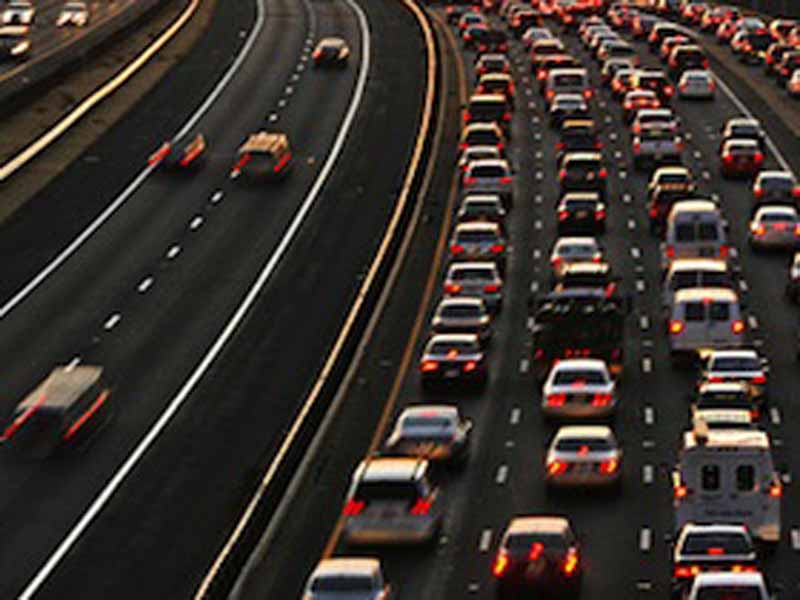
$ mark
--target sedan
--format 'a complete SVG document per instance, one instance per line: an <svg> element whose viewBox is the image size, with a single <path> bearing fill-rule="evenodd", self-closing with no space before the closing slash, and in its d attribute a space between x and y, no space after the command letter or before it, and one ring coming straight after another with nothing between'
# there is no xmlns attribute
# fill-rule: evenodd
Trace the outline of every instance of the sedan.
<svg viewBox="0 0 800 600"><path fill-rule="evenodd" d="M377 558L345 557L337 557L320 560L307 582L301 600L388 600L390 596L390 586L385 582L380 562Z"/></svg>
<svg viewBox="0 0 800 600"><path fill-rule="evenodd" d="M706 70L687 70L682 75L678 83L678 94L681 99L695 99L714 100L716 91L716 86L712 73Z"/></svg>
<svg viewBox="0 0 800 600"><path fill-rule="evenodd" d="M476 334L484 345L491 339L492 331L491 324L492 320L482 299L474 297L456 297L452 298L443 298L438 304L431 321L431 329L435 334L448 333L469 333Z"/></svg>
<svg viewBox="0 0 800 600"><path fill-rule="evenodd" d="M742 177L747 178L755 176L760 170L764 160L764 155L756 141L751 139L731 139L724 142L720 154L721 163L720 168L721 173L724 178Z"/></svg>
<svg viewBox="0 0 800 600"><path fill-rule="evenodd" d="M592 262L599 263L603 261L603 253L596 239L592 237L562 237L557 239L553 247L550 257L550 262L552 270L551 281L554 285L560 278L567 264L579 262Z"/></svg>
<svg viewBox="0 0 800 600"><path fill-rule="evenodd" d="M320 40L312 54L312 58L314 67L318 67L331 66L341 68L346 68L350 52L345 40L337 37L327 37Z"/></svg>
<svg viewBox="0 0 800 600"><path fill-rule="evenodd" d="M757 204L773 202L792 204L800 200L800 187L794 174L788 171L767 170L759 172L754 182L753 189L753 194L754 200Z"/></svg>
<svg viewBox="0 0 800 600"><path fill-rule="evenodd" d="M407 408L398 416L395 425L384 446L387 455L397 455L423 458L432 463L440 463L463 465L468 459L472 426L471 421L461 418L457 407L448 405L417 405Z"/></svg>
<svg viewBox="0 0 800 600"><path fill-rule="evenodd" d="M85 2L79 1L71 1L64 4L56 22L57 27L71 26L80 27L86 26L89 20L90 14L88 6Z"/></svg>
<svg viewBox="0 0 800 600"><path fill-rule="evenodd" d="M796 252L789 267L788 279L786 287L786 294L789 299L796 303L800 304L800 252Z"/></svg>
<svg viewBox="0 0 800 600"><path fill-rule="evenodd" d="M507 258L507 244L500 227L497 223L485 222L467 222L456 225L450 241L450 261L491 261L498 265L500 272L504 272Z"/></svg>
<svg viewBox="0 0 800 600"><path fill-rule="evenodd" d="M556 95L550 104L549 111L549 117L550 125L555 128L560 126L564 120L573 118L583 118L588 116L589 110L588 105L584 97L580 94L565 93Z"/></svg>
<svg viewBox="0 0 800 600"><path fill-rule="evenodd" d="M765 358L760 357L754 349L736 349L734 350L715 350L707 357L701 371L699 381L718 382L745 382L749 387L751 395L755 398L763 398L767 396L767 391L769 367Z"/></svg>
<svg viewBox="0 0 800 600"><path fill-rule="evenodd" d="M494 312L499 312L503 301L503 281L494 262L465 262L463 263L455 263L449 266L444 283L444 292L447 297L462 297L466 296L481 298L489 309Z"/></svg>
<svg viewBox="0 0 800 600"><path fill-rule="evenodd" d="M476 192L496 194L502 198L507 209L510 209L513 204L513 174L507 161L502 159L480 159L469 163L466 168L461 179L462 189L470 193Z"/></svg>
<svg viewBox="0 0 800 600"><path fill-rule="evenodd" d="M511 69L510 63L507 57L502 54L483 54L478 59L475 65L475 70L477 77L481 76L488 73L510 73Z"/></svg>
<svg viewBox="0 0 800 600"><path fill-rule="evenodd" d="M796 99L800 98L800 69L795 69L786 84L787 93L792 97Z"/></svg>
<svg viewBox="0 0 800 600"><path fill-rule="evenodd" d="M611 377L606 364L602 359L561 359L552 368L543 386L541 394L541 408L545 419L585 419L610 417L616 409L617 399L615 382Z"/></svg>
<svg viewBox="0 0 800 600"><path fill-rule="evenodd" d="M563 426L557 431L547 451L545 461L545 481L548 488L561 487L618 487L621 483L622 452L611 429L606 426Z"/></svg>
<svg viewBox="0 0 800 600"><path fill-rule="evenodd" d="M487 384L488 376L485 355L477 335L473 334L434 334L424 348L419 364L423 387L430 388L436 385L447 385L468 384L475 385L481 388Z"/></svg>
<svg viewBox="0 0 800 600"><path fill-rule="evenodd" d="M558 223L557 230L559 236L570 235L596 235L604 232L606 225L606 206L597 193L589 192L573 192L564 195L559 202L557 208Z"/></svg>
<svg viewBox="0 0 800 600"><path fill-rule="evenodd" d="M464 172L472 161L486 159L502 159L503 157L501 150L495 146L491 145L478 145L476 146L470 146L461 151L457 165L460 172Z"/></svg>
<svg viewBox="0 0 800 600"><path fill-rule="evenodd" d="M800 247L800 224L796 207L791 206L779 205L764 205L757 209L750 223L748 241L751 248L755 250L769 249L790 250Z"/></svg>
<svg viewBox="0 0 800 600"><path fill-rule="evenodd" d="M638 111L642 109L654 109L661 108L661 103L656 93L651 90L633 90L625 94L622 106L623 110L623 117L626 123L630 123Z"/></svg>
<svg viewBox="0 0 800 600"><path fill-rule="evenodd" d="M457 222L461 223L481 221L486 221L496 223L503 226L507 213L503 205L502 200L499 195L493 194L468 194L462 200L456 216Z"/></svg>

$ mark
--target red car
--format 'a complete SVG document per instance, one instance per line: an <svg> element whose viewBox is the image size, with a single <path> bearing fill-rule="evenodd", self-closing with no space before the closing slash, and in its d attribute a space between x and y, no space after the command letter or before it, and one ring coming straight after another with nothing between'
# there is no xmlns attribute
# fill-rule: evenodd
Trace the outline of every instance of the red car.
<svg viewBox="0 0 800 600"><path fill-rule="evenodd" d="M720 156L721 161L720 170L723 177L728 178L740 177L749 178L754 177L761 169L765 158L756 141L749 139L730 139L723 144Z"/></svg>

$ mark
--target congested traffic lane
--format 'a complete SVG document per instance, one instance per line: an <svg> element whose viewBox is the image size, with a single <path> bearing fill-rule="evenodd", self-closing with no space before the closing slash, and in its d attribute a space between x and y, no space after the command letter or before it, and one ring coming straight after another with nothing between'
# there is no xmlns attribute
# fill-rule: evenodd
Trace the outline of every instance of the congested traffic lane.
<svg viewBox="0 0 800 600"><path fill-rule="evenodd" d="M19 593L149 428L218 335L274 249L323 164L352 99L363 60L361 28L350 6L339 2L314 4L271 2L265 24L249 56L200 124L210 141L209 163L195 178L158 173L148 178L117 214L60 269L3 317L3 355L7 365L6 411L54 365L76 358L105 365L115 386L116 420L83 452L37 469L4 460L8 484L2 510L9 523L5 544L16 549L0 586L5 597ZM290 419L320 365L376 242L373 232L382 227L391 208L395 182L404 168L417 117L419 73L407 68L399 78L391 47L417 52L418 42L394 2L369 6L370 26L386 33L373 58L380 69L367 91L335 173L295 245L247 320L247 329L156 445L58 569L44 584L43 597L152 595L178 598L190 595L220 545L258 471L273 453L286 419ZM238 146L248 133L264 126L288 131L298 158L291 178L279 186L261 186L227 178ZM165 116L165 131L149 132L149 152L179 127L203 96L175 100L179 77L203 75L206 46L169 76L142 108ZM352 45L351 67L346 71L314 71L307 63L317 35L340 34ZM127 150L127 139L138 139L147 116L136 112L88 153L110 162ZM36 200L85 193L85 182L69 171ZM4 233L26 240L45 226L46 212L22 218ZM366 149L387 138L397 140L377 168ZM131 166L143 165L147 154L142 153ZM87 571L91 571L92 590L86 590ZM398 80L403 94L392 88Z"/></svg>
<svg viewBox="0 0 800 600"><path fill-rule="evenodd" d="M554 208L558 185L552 162L556 135L544 125L541 100L531 82L527 57L514 48L518 96L511 153L517 174L515 207L509 219L511 254L506 281L506 303L498 319L489 361L490 383L485 393L457 392L443 396L423 393L413 367L403 382L394 416L407 402L452 401L475 425L471 462L463 472L445 476L441 486L448 503L444 535L435 551L369 549L355 553L381 556L387 577L403 597L492 598L491 561L503 528L513 514L554 512L568 515L584 539L585 597L611 592L620 597L654 594L665 598L669 590L670 564L665 536L673 534L672 495L668 474L675 462L680 433L689 427L687 395L695 381L695 373L671 369L661 311L658 241L648 233L644 197L647 175L633 171L629 135L619 116L619 106L602 90L592 113L604 126L602 136L610 169L609 231L602 239L615 272L623 276L626 290L634 296L634 310L628 321L627 357L615 430L625 450L623 491L620 497L582 493L550 497L544 491L542 459L551 432L543 427L538 406L538 387L530 375L526 301L532 272L537 291L546 289L549 248L555 236ZM720 93L713 104L674 103L690 136L685 160L701 182L701 191L719 195L748 287L751 335L771 360L775 402L763 424L775 439L775 463L792 471L791 442L784 433L784 424L797 417L791 398L798 382L794 363L796 308L782 300L786 256L753 257L745 244L751 194L749 183L723 181L718 173L717 132L727 118L740 114L731 100ZM792 597L799 582L790 566L796 555L796 492L787 484L783 506L783 534L776 553L763 561L764 571ZM325 499L325 507L306 497L301 507L335 514L329 499L333 490L342 498L356 459L344 470L328 474L330 458L320 464L305 491ZM350 397L359 409L358 427L363 429L369 398L385 398L389 390L380 385L381 371L374 365L363 367L362 384ZM294 534L316 540L327 527L295 519ZM565 37L572 51L590 66L595 87L599 80L596 66L571 35ZM290 567L285 590L296 593L310 569L306 560L304 573ZM337 439L363 439L364 435L342 423ZM637 47L646 65L657 65L644 46ZM351 555L355 551L339 543L333 555ZM420 355L423 339L411 338L415 357ZM789 148L786 158L796 171L798 162ZM777 168L776 157L770 155L764 168ZM290 538L286 537L283 552L292 557ZM436 301L424 308L428 317Z"/></svg>

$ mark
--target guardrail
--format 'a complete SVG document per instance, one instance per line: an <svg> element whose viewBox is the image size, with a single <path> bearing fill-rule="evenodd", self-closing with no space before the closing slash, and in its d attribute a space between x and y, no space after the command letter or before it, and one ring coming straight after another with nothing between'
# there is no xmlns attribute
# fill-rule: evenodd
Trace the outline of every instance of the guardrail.
<svg viewBox="0 0 800 600"><path fill-rule="evenodd" d="M70 39L39 55L34 54L27 62L9 72L8 76L0 79L0 103L4 103L52 77L67 67L89 55L93 50L134 24L149 13L172 0L137 0L118 12L108 16L103 20L90 26L80 35Z"/></svg>

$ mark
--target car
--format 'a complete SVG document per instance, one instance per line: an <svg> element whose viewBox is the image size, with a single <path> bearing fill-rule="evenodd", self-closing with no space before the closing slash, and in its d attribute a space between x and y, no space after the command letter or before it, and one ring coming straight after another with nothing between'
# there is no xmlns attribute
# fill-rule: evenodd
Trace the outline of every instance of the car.
<svg viewBox="0 0 800 600"><path fill-rule="evenodd" d="M561 195L573 191L593 191L599 193L602 199L605 199L608 173L604 163L602 155L598 152L569 152L564 155L560 162L558 175Z"/></svg>
<svg viewBox="0 0 800 600"><path fill-rule="evenodd" d="M653 15L641 14L633 18L630 28L634 38L638 40L647 39L654 27L660 20Z"/></svg>
<svg viewBox="0 0 800 600"><path fill-rule="evenodd" d="M745 31L741 30L736 33L731 40L730 45L734 54L741 63L757 64L761 63L765 52L773 42L773 38L766 29L751 31Z"/></svg>
<svg viewBox="0 0 800 600"><path fill-rule="evenodd" d="M521 39L524 47L529 51L534 42L544 39L554 39L552 32L548 29L544 27L530 27L522 34Z"/></svg>
<svg viewBox="0 0 800 600"><path fill-rule="evenodd" d="M630 123L633 119L638 111L642 109L654 109L661 108L661 103L656 93L651 90L646 90L634 89L625 94L622 106L623 113L623 118L626 123Z"/></svg>
<svg viewBox="0 0 800 600"><path fill-rule="evenodd" d="M499 94L503 95L509 108L513 108L513 103L515 95L515 86L512 76L506 73L489 73L481 76L475 90L476 94L487 94L491 95L495 94Z"/></svg>
<svg viewBox="0 0 800 600"><path fill-rule="evenodd" d="M604 62L601 68L600 74L603 85L609 87L614 76L620 69L635 69L634 62L627 58L613 58Z"/></svg>
<svg viewBox="0 0 800 600"><path fill-rule="evenodd" d="M462 14L457 24L458 30L462 32L472 25L488 25L488 21L485 15L479 12L470 11Z"/></svg>
<svg viewBox="0 0 800 600"><path fill-rule="evenodd" d="M800 201L800 187L794 174L789 171L769 170L765 170L759 172L754 181L753 188L752 187L754 202L757 205L763 203L781 203L794 204Z"/></svg>
<svg viewBox="0 0 800 600"><path fill-rule="evenodd" d="M800 252L796 252L793 257L789 267L788 278L786 286L786 294L789 299L796 303L800 303Z"/></svg>
<svg viewBox="0 0 800 600"><path fill-rule="evenodd" d="M475 297L454 297L441 299L438 304L431 320L431 331L436 334L453 333L472 333L477 334L482 344L486 345L491 340L492 334L492 318L482 299Z"/></svg>
<svg viewBox="0 0 800 600"><path fill-rule="evenodd" d="M579 119L588 117L589 113L589 108L585 99L581 94L569 93L560 93L552 98L549 104L548 113L549 123L552 128L559 128L565 120Z"/></svg>
<svg viewBox="0 0 800 600"><path fill-rule="evenodd" d="M602 149L603 145L600 140L593 120L589 119L575 119L567 118L562 121L559 136L559 140L555 146L556 165L559 165L565 154L572 152L587 152L598 151Z"/></svg>
<svg viewBox="0 0 800 600"><path fill-rule="evenodd" d="M478 78L483 75L490 73L500 73L509 74L511 70L511 66L509 60L504 54L494 53L487 53L479 56L475 64L475 71Z"/></svg>
<svg viewBox="0 0 800 600"><path fill-rule="evenodd" d="M477 145L475 146L469 146L463 149L459 156L457 166L459 171L464 172L472 161L486 159L502 159L503 155L498 147L491 145Z"/></svg>
<svg viewBox="0 0 800 600"><path fill-rule="evenodd" d="M450 253L449 257L451 261L466 261L470 262L483 261L491 261L498 265L501 275L504 271L507 259L507 244L500 225L496 223L486 222L469 222L456 224L450 242Z"/></svg>
<svg viewBox="0 0 800 600"><path fill-rule="evenodd" d="M384 445L384 456L405 456L425 459L431 463L458 466L463 466L467 461L469 456L472 426L472 422L460 415L457 407L449 405L414 405L404 409L396 419L395 424Z"/></svg>
<svg viewBox="0 0 800 600"><path fill-rule="evenodd" d="M80 27L84 27L88 24L90 17L90 13L88 5L84 2L80 1L68 1L63 6L57 18L56 23L57 27L71 26Z"/></svg>
<svg viewBox="0 0 800 600"><path fill-rule="evenodd" d="M510 137L511 129L511 123L513 115L512 111L512 107L504 94L495 93L491 94L482 94L478 93L472 95L462 113L463 124L468 125L472 123L483 122L495 123L500 126L507 137Z"/></svg>
<svg viewBox="0 0 800 600"><path fill-rule="evenodd" d="M633 90L632 84L635 74L635 70L623 68L618 70L611 79L610 86L613 95L616 99L621 100L627 95L627 93Z"/></svg>
<svg viewBox="0 0 800 600"><path fill-rule="evenodd" d="M477 297L482 299L490 311L496 313L502 308L504 284L495 262L462 262L450 264L444 282L444 293L446 297Z"/></svg>
<svg viewBox="0 0 800 600"><path fill-rule="evenodd" d="M681 99L693 99L714 100L716 93L716 85L714 77L710 71L704 70L687 70L681 76L678 82L678 94Z"/></svg>
<svg viewBox="0 0 800 600"><path fill-rule="evenodd" d="M640 170L649 167L654 168L666 164L680 164L682 154L685 149L685 144L682 137L669 129L650 126L644 128L633 137L632 145L634 168Z"/></svg>
<svg viewBox="0 0 800 600"><path fill-rule="evenodd" d="M780 250L794 250L800 247L800 221L797 210L794 206L763 204L756 211L750 222L748 237L748 243L753 250L775 249Z"/></svg>
<svg viewBox="0 0 800 600"><path fill-rule="evenodd" d="M763 401L755 402L751 394L749 385L741 381L723 382L713 382L703 381L698 386L692 404L692 412L712 410L746 410L750 415L751 421L755 421L760 417Z"/></svg>
<svg viewBox="0 0 800 600"><path fill-rule="evenodd" d="M461 38L464 49L469 50L477 50L480 43L488 41L490 28L484 23L468 25L461 33Z"/></svg>
<svg viewBox="0 0 800 600"><path fill-rule="evenodd" d="M684 35L676 35L674 36L670 36L664 39L658 52L660 58L662 62L667 62L672 51L676 46L689 44L693 41L688 36Z"/></svg>
<svg viewBox="0 0 800 600"><path fill-rule="evenodd" d="M623 41L619 34L611 30L601 30L603 31L598 31L592 34L587 48L594 58L597 58L597 54L603 44Z"/></svg>
<svg viewBox="0 0 800 600"><path fill-rule="evenodd" d="M701 382L705 381L714 383L725 382L741 382L748 385L751 396L755 399L764 400L768 395L768 381L769 367L766 359L761 357L756 350L749 348L741 348L739 349L722 349L711 352L703 362L698 381Z"/></svg>
<svg viewBox="0 0 800 600"><path fill-rule="evenodd" d="M749 16L741 16L736 22L738 30L752 31L762 30L767 28L765 21L761 17L754 15Z"/></svg>
<svg viewBox="0 0 800 600"><path fill-rule="evenodd" d="M667 191L679 191L688 195L696 192L697 188L693 175L690 169L684 166L665 166L657 169L653 172L647 186L647 192L648 200L652 200L654 193L657 188Z"/></svg>
<svg viewBox="0 0 800 600"><path fill-rule="evenodd" d="M800 98L800 68L796 68L793 72L791 76L786 83L786 89L788 94L795 99Z"/></svg>
<svg viewBox="0 0 800 600"><path fill-rule="evenodd" d="M35 460L49 458L63 450L74 449L87 443L111 418L111 400L112 388L105 377L103 366L85 364L77 365L57 366L30 392L15 406L3 431L0 440L13 455L24 460Z"/></svg>
<svg viewBox="0 0 800 600"><path fill-rule="evenodd" d="M33 24L36 14L36 9L32 3L25 0L12 0L7 4L0 17L0 20L3 25L22 25L29 26Z"/></svg>
<svg viewBox="0 0 800 600"><path fill-rule="evenodd" d="M500 126L493 122L477 122L469 124L462 128L461 135L459 139L459 147L462 151L471 146L481 146L490 145L496 147L499 151L503 152L507 145L505 134Z"/></svg>
<svg viewBox="0 0 800 600"><path fill-rule="evenodd" d="M423 387L429 389L435 386L452 386L460 384L471 385L481 388L486 386L488 379L488 372L483 348L477 334L465 334L433 334L425 345L419 363L419 368Z"/></svg>
<svg viewBox="0 0 800 600"><path fill-rule="evenodd" d="M502 227L504 227L505 220L507 213L503 205L502 198L496 194L466 194L462 200L456 215L456 220L458 223L486 221L496 223Z"/></svg>
<svg viewBox="0 0 800 600"><path fill-rule="evenodd" d="M542 57L537 66L532 72L535 72L536 78L539 85L539 89L540 93L544 94L550 71L556 69L563 69L580 68L580 64L574 56L566 54L555 54Z"/></svg>
<svg viewBox="0 0 800 600"><path fill-rule="evenodd" d="M480 55L486 53L507 53L509 49L508 37L505 31L493 27L489 27L486 33L476 38L476 52Z"/></svg>
<svg viewBox="0 0 800 600"><path fill-rule="evenodd" d="M543 385L541 395L541 409L545 419L572 420L601 419L610 417L617 408L616 384L610 374L605 361L593 358L570 358L558 361L552 368Z"/></svg>
<svg viewBox="0 0 800 600"><path fill-rule="evenodd" d="M778 42L771 44L764 54L764 62L765 74L768 76L772 76L776 75L778 65L784 54L794 50L795 46L791 44L783 42Z"/></svg>
<svg viewBox="0 0 800 600"><path fill-rule="evenodd" d="M724 21L728 18L728 9L724 6L709 6L703 13L700 19L699 27L701 32L712 32Z"/></svg>
<svg viewBox="0 0 800 600"><path fill-rule="evenodd" d="M378 558L358 557L335 557L321 560L317 565L307 581L302 596L302 600L389 600L391 588L385 581L380 562Z"/></svg>
<svg viewBox="0 0 800 600"><path fill-rule="evenodd" d="M528 9L515 12L509 22L509 29L518 39L529 29L534 26L542 26L542 18L540 12L533 10Z"/></svg>
<svg viewBox="0 0 800 600"><path fill-rule="evenodd" d="M668 37L684 34L685 29L679 25L668 21L658 21L653 27L647 39L651 52L656 53L660 48L664 40Z"/></svg>
<svg viewBox="0 0 800 600"><path fill-rule="evenodd" d="M608 426L593 425L561 426L554 436L547 450L545 460L545 482L548 488L613 488L618 489L621 484L622 462L622 452L612 431Z"/></svg>
<svg viewBox="0 0 800 600"><path fill-rule="evenodd" d="M657 95L661 104L665 106L669 104L675 92L674 87L663 71L659 70L638 70L634 73L631 84L632 89L648 89L654 91Z"/></svg>
<svg viewBox="0 0 800 600"><path fill-rule="evenodd" d="M237 160L230 173L230 177L235 179L244 176L251 179L272 180L280 180L288 176L293 168L293 157L288 137L284 132L269 132L263 130L250 135L238 149Z"/></svg>
<svg viewBox="0 0 800 600"><path fill-rule="evenodd" d="M549 71L547 77L544 88L544 95L545 103L550 103L557 95L564 94L576 94L581 96L588 101L593 97L594 92L590 84L587 71L581 68L577 69L573 68L554 68Z"/></svg>
<svg viewBox="0 0 800 600"><path fill-rule="evenodd" d="M698 574L694 579L691 589L686 597L686 600L703 600L707 598L745 598L749 600L769 600L773 599L768 590L763 575L759 572L712 572Z"/></svg>
<svg viewBox="0 0 800 600"><path fill-rule="evenodd" d="M499 195L502 199L505 209L509 210L513 207L514 193L514 179L512 170L506 159L480 159L469 162L463 173L461 181L462 191L470 193L486 193Z"/></svg>
<svg viewBox="0 0 800 600"><path fill-rule="evenodd" d="M689 24L699 24L703 14L708 8L707 4L703 2L698 2L693 0L689 0L684 2L680 15L681 20Z"/></svg>
<svg viewBox="0 0 800 600"><path fill-rule="evenodd" d="M678 132L680 128L680 120L670 108L659 108L657 109L641 109L636 112L630 126L632 135L637 135L647 130L656 130L672 132Z"/></svg>
<svg viewBox="0 0 800 600"><path fill-rule="evenodd" d="M734 524L704 524L688 523L681 528L677 536L672 552L672 564L673 568L672 583L674 594L684 594L688 592L696 576L704 572L742 572L755 571L758 565L756 551L751 537L746 527Z"/></svg>
<svg viewBox="0 0 800 600"><path fill-rule="evenodd" d="M153 169L157 167L172 170L180 170L187 171L196 170L203 167L206 157L207 142L204 134L194 132L173 140L166 141L148 158L148 163Z"/></svg>
<svg viewBox="0 0 800 600"><path fill-rule="evenodd" d="M790 51L783 54L775 69L776 82L779 87L785 87L795 71L800 69L800 50L793 51Z"/></svg>
<svg viewBox="0 0 800 600"><path fill-rule="evenodd" d="M735 34L737 27L734 21L725 21L718 26L715 32L715 37L718 43L723 44L728 44Z"/></svg>
<svg viewBox="0 0 800 600"><path fill-rule="evenodd" d="M798 21L794 19L776 18L769 23L768 30L772 38L776 41L788 39L791 32L798 24Z"/></svg>
<svg viewBox="0 0 800 600"><path fill-rule="evenodd" d="M759 121L755 119L742 117L728 119L720 130L720 142L719 146L720 150L726 141L733 139L751 139L757 142L760 151L765 153L766 143L766 136Z"/></svg>
<svg viewBox="0 0 800 600"><path fill-rule="evenodd" d="M530 59L533 73L537 69L539 64L546 56L567 54L564 44L559 39L541 39L532 44L530 52Z"/></svg>
<svg viewBox="0 0 800 600"><path fill-rule="evenodd" d="M0 27L0 59L7 58L18 60L26 60L31 50L31 44L29 34L29 26L23 26L15 25Z"/></svg>
<svg viewBox="0 0 800 600"><path fill-rule="evenodd" d="M699 45L680 45L675 47L670 54L667 63L670 72L676 79L686 70L710 69L710 65L709 61L704 51Z"/></svg>
<svg viewBox="0 0 800 600"><path fill-rule="evenodd" d="M562 277L565 268L569 263L588 262L599 263L603 261L603 251L595 238L586 236L557 237L550 255L551 275L551 280L553 284L557 283Z"/></svg>
<svg viewBox="0 0 800 600"><path fill-rule="evenodd" d="M517 516L510 521L503 534L492 567L492 574L495 580L496 594L501 600L520 597L520 591L559 593L564 596L578 596L582 585L582 570L580 544L568 520L560 516Z"/></svg>
<svg viewBox="0 0 800 600"><path fill-rule="evenodd" d="M761 169L764 159L764 154L760 149L757 141L750 139L741 139L733 138L723 142L720 154L720 172L724 178L754 178Z"/></svg>
<svg viewBox="0 0 800 600"><path fill-rule="evenodd" d="M602 33L602 34L606 34L610 37L617 39L619 38L612 27L604 23L595 23L579 29L579 36L584 46L589 49L591 42L595 35Z"/></svg>
<svg viewBox="0 0 800 600"><path fill-rule="evenodd" d="M353 474L342 512L343 519L342 540L347 546L430 545L438 539L444 516L444 499L439 488L432 484L429 477L430 467L428 460L410 457L370 457L361 461Z"/></svg>
<svg viewBox="0 0 800 600"><path fill-rule="evenodd" d="M671 310L675 292L685 289L706 287L734 289L734 279L727 261L713 258L682 258L671 261L662 280L662 304L667 311Z"/></svg>
<svg viewBox="0 0 800 600"><path fill-rule="evenodd" d="M608 41L599 46L596 56L598 62L602 63L613 58L623 58L631 61L636 68L640 65L640 60L636 51L631 45L624 41Z"/></svg>
<svg viewBox="0 0 800 600"><path fill-rule="evenodd" d="M337 37L326 37L319 40L312 54L313 67L324 67L331 66L341 68L346 68L350 54L349 47L344 39Z"/></svg>
<svg viewBox="0 0 800 600"><path fill-rule="evenodd" d="M560 200L556 209L558 218L557 232L559 236L574 235L596 235L605 232L607 211L605 204L596 192L572 192L564 195Z"/></svg>
<svg viewBox="0 0 800 600"><path fill-rule="evenodd" d="M695 429L702 427L712 430L724 429L727 430L750 430L756 427L753 421L749 410L727 409L709 409L695 410L692 414L692 428Z"/></svg>

